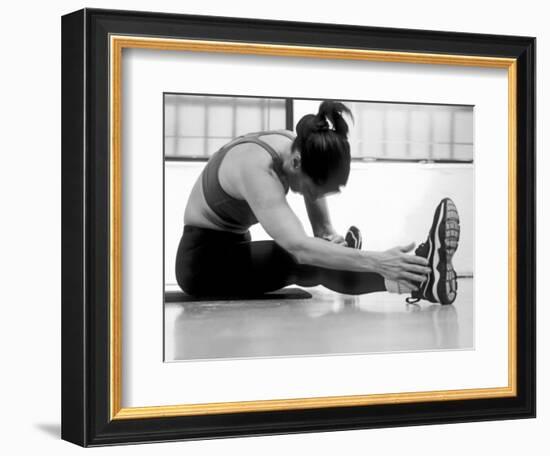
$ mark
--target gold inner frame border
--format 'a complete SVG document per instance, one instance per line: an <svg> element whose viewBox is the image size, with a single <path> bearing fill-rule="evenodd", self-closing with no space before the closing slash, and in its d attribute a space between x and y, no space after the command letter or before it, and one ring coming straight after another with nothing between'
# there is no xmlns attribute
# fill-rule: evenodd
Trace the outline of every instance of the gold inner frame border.
<svg viewBox="0 0 550 456"><path fill-rule="evenodd" d="M289 410L422 402L513 397L517 395L517 246L517 197L516 193L517 169L517 59L462 55L417 53L323 47L263 44L254 43L160 38L133 36L111 35L109 44L110 60L110 120L110 187L109 192L110 202L110 292L109 303L110 325L110 415L112 420L185 416L248 412ZM122 407L122 258L121 254L122 228L122 196L121 130L122 120L121 103L122 81L121 74L122 52L125 48L219 53L245 54L330 59L359 60L386 62L462 66L508 69L508 294L508 383L506 387L343 396L335 396L232 402L171 405L169 406Z"/></svg>

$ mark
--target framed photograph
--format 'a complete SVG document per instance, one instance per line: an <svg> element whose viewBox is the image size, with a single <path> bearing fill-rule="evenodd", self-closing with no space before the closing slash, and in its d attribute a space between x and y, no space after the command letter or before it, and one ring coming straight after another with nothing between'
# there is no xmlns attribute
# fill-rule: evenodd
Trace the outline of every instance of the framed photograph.
<svg viewBox="0 0 550 456"><path fill-rule="evenodd" d="M535 38L124 11L84 9L62 17L62 439L85 446L535 417Z"/></svg>

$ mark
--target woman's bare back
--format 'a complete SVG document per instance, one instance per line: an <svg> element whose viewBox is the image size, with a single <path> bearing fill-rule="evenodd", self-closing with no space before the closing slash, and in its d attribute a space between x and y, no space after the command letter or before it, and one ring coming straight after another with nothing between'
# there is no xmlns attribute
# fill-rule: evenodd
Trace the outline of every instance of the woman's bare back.
<svg viewBox="0 0 550 456"><path fill-rule="evenodd" d="M232 198L243 201L242 190L243 185L241 172L244 167L257 169L258 173L267 172L281 180L281 175L276 173L273 158L265 148L255 143L243 143L232 146L228 143L229 148L222 160L217 173L217 177L224 192ZM242 232L243 228L237 225L233 226L225 220L221 219L208 204L204 194L201 174L193 186L186 208L184 218L184 224L213 229ZM266 143L280 156L290 149L290 143L289 138L280 134L265 134L258 136L262 142ZM289 187L285 182L281 182L281 192L287 193Z"/></svg>

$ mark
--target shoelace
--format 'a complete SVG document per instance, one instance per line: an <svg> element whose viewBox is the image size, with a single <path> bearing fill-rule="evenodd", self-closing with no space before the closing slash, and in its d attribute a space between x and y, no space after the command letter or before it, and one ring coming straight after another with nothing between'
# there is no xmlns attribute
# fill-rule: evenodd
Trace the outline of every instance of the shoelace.
<svg viewBox="0 0 550 456"><path fill-rule="evenodd" d="M427 243L423 242L422 243L421 242L415 251L415 254L420 251L424 249L423 248L427 245L425 244Z"/></svg>
<svg viewBox="0 0 550 456"><path fill-rule="evenodd" d="M422 299L419 297L412 297L412 296L406 298L406 302L409 304L414 304L420 301ZM415 251L415 255L416 254L424 249L426 245L427 244L423 242L422 244L421 242Z"/></svg>

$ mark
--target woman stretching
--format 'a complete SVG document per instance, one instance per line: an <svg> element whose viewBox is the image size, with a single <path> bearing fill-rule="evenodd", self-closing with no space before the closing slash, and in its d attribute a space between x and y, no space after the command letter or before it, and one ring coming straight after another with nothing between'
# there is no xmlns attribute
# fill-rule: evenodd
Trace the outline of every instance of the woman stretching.
<svg viewBox="0 0 550 456"><path fill-rule="evenodd" d="M348 247L346 241L332 227L325 198L346 185L350 171L350 146L347 138L348 126L342 114L352 115L346 106L339 102L323 101L317 114L306 115L297 124L296 135L286 130L257 132L238 137L224 146L212 156L192 189L184 215L184 231L179 244L176 261L176 278L183 291L191 295L212 297L253 296L294 284L305 287L321 285L343 294L360 294L383 291L411 294L413 300L424 299L449 305L456 298L457 280L451 261L458 244L459 230L458 214L452 201L446 197L437 207L427 241L410 254L415 243L382 251L367 251ZM298 218L287 203L286 196L289 189L303 195L314 237L308 236ZM259 222L273 240L268 241L251 241L249 226ZM359 235L356 229L349 233L350 239Z"/></svg>

